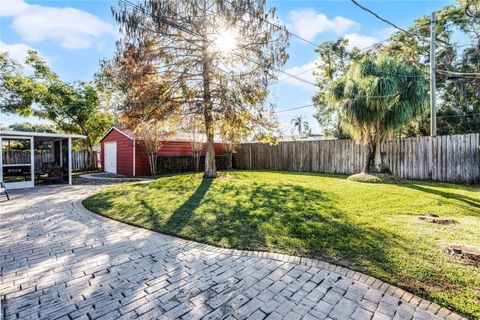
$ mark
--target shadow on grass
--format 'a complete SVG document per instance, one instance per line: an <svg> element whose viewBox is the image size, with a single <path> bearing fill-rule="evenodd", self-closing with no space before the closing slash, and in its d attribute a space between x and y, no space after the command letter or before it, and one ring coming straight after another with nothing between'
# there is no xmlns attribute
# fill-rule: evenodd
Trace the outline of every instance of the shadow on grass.
<svg viewBox="0 0 480 320"><path fill-rule="evenodd" d="M385 272L392 273L396 271L388 252L390 248L395 247L408 251L404 244L408 241L383 230L370 225L358 225L353 222L351 213L345 212L341 205L318 189L308 188L292 184L273 184L254 182L246 184L226 183L216 183L212 186L214 180L204 179L187 199L177 207L167 219L163 219L166 212L157 204L161 202L162 193L192 192L184 184L189 182L184 179L169 182L135 186L142 189L139 195L154 192L156 204L137 194L138 204L143 208L137 212L145 218L137 220L147 222L154 230L215 245L251 250L272 250L318 257L352 266L361 264L365 261L375 261ZM98 212L107 211L113 207L116 200L122 197L128 197L128 190L113 190L95 196L88 206ZM206 192L212 190L212 197L205 198Z"/></svg>
<svg viewBox="0 0 480 320"><path fill-rule="evenodd" d="M140 200L140 204L144 207L147 212L148 217L148 221L150 222L153 229L156 230L160 230L162 227L161 223L159 223L158 216L157 212L144 200L142 200L144 199Z"/></svg>
<svg viewBox="0 0 480 320"><path fill-rule="evenodd" d="M190 197L179 207L174 211L168 220L163 227L170 233L175 234L181 232L186 225L190 223L195 210L199 207L206 194L212 185L213 179L203 179L201 183ZM158 227L158 231L162 227ZM159 224L156 221L155 224Z"/></svg>
<svg viewBox="0 0 480 320"><path fill-rule="evenodd" d="M195 225L196 239L213 244L220 243L225 246L241 249L277 251L318 257L352 267L362 265L366 261L374 262L384 272L395 274L397 270L390 249L394 247L406 251L410 250L404 244L409 242L398 235L393 235L386 230L368 225L359 225L354 223L350 214L342 209L337 202L318 190L289 184L275 185L253 183L249 185L237 186L230 184L215 185L215 194L221 194L225 197L208 198L203 204L207 213L215 217L202 227L200 226L202 221L197 220Z"/></svg>
<svg viewBox="0 0 480 320"><path fill-rule="evenodd" d="M443 198L452 199L460 201L466 204L475 208L480 208L480 199L476 199L471 197L456 193L448 192L430 188L427 186L422 186L418 184L405 184L401 186L408 188L416 190L440 196Z"/></svg>
<svg viewBox="0 0 480 320"><path fill-rule="evenodd" d="M316 177L335 178L333 179L345 180L350 176L348 175L339 174L333 173L310 172L296 171L277 171L260 169L256 170L240 169L235 169L235 170L231 172L244 173L269 173L283 175L307 176ZM229 174L231 173L230 171Z"/></svg>

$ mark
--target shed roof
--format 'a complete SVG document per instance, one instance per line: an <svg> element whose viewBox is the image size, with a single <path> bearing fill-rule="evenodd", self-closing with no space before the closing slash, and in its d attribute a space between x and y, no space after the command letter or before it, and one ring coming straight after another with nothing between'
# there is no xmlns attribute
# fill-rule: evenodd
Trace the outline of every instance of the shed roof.
<svg viewBox="0 0 480 320"><path fill-rule="evenodd" d="M112 128L108 130L106 134L104 135L100 141L101 142L102 141L114 130L132 140L134 139L138 139L137 135L133 130L125 128L120 128L112 127ZM190 142L190 137L188 133L184 132L177 132L176 134L165 139L167 141ZM201 141L205 141L206 139L205 135L201 134L199 136ZM215 141L216 144L219 141Z"/></svg>

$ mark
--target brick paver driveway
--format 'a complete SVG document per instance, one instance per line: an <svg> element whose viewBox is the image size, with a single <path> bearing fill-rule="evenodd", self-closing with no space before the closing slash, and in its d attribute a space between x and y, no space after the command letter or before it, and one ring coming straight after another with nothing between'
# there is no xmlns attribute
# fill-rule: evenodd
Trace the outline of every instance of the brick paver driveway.
<svg viewBox="0 0 480 320"><path fill-rule="evenodd" d="M0 289L3 316L7 319L172 319L176 318L189 319L247 319L371 319L418 319L459 318L456 314L368 276L314 260L272 254L220 249L136 228L98 216L84 209L78 202L100 186L79 186L48 187L14 193L10 202L0 199Z"/></svg>

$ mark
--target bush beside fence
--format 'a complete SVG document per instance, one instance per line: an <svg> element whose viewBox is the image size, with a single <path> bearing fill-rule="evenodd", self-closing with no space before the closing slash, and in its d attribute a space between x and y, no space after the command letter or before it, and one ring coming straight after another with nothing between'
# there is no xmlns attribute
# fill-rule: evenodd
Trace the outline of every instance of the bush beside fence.
<svg viewBox="0 0 480 320"><path fill-rule="evenodd" d="M480 183L480 133L474 134L394 139L386 141L382 146L382 150L386 153L388 163L394 175L410 179L429 180L462 183ZM250 143L240 145L234 157L235 169L263 169L283 171L314 172L326 173L349 174L357 173L361 171L365 162L365 146L350 140L320 140L316 141L297 141L281 142L274 146L258 143Z"/></svg>
<svg viewBox="0 0 480 320"><path fill-rule="evenodd" d="M182 173L190 172L194 172L194 160L193 156L158 156L157 159L157 169L159 174ZM226 157L222 155L217 155L215 158L217 170L226 170ZM205 167L205 158L203 155L200 159L200 170L203 171Z"/></svg>

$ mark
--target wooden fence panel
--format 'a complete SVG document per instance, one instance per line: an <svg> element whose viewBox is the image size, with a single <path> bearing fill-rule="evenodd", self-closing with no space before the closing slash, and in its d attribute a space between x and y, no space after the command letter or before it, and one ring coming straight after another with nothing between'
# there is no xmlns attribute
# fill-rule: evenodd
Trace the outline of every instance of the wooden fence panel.
<svg viewBox="0 0 480 320"><path fill-rule="evenodd" d="M382 151L386 153L389 166L393 173L404 178L412 179L442 181L460 183L480 183L480 133L475 134L394 139L385 142L382 146ZM366 146L350 140L319 140L315 141L295 141L281 142L277 145L273 146L257 143L241 144L235 155L235 164L238 169L262 169L282 171L292 171L349 174L357 173L361 171L365 162L366 152Z"/></svg>

